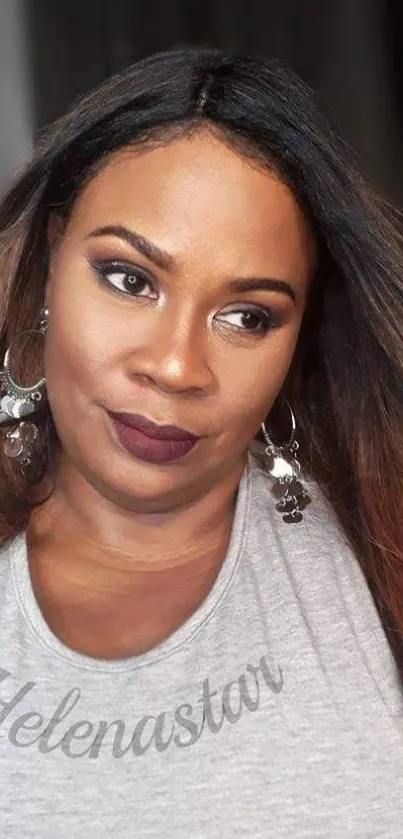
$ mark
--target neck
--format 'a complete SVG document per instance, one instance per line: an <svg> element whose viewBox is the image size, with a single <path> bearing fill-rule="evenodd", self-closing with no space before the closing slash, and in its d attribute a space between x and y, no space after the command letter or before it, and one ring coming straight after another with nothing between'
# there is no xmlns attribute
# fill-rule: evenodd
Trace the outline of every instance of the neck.
<svg viewBox="0 0 403 839"><path fill-rule="evenodd" d="M61 464L57 474L54 491L47 501L33 510L28 527L28 543L43 550L68 548L70 556L73 546L82 561L86 554L92 561L104 558L108 565L128 571L165 569L182 565L215 544L232 521L238 487L247 459L237 463L225 477L203 491L186 490L186 502L175 499L167 502L166 509L155 512L143 512L119 506L100 494L68 463Z"/></svg>
<svg viewBox="0 0 403 839"><path fill-rule="evenodd" d="M160 642L187 619L208 594L226 556L232 527L238 486L245 464L241 464L223 481L185 506L163 513L138 513L117 508L95 494L92 489L66 472L61 474L53 494L47 502L32 513L27 533L27 539L33 588L43 613L54 633L72 648L97 657L119 657L143 652ZM99 615L103 616L109 631L103 639L99 634Z"/></svg>

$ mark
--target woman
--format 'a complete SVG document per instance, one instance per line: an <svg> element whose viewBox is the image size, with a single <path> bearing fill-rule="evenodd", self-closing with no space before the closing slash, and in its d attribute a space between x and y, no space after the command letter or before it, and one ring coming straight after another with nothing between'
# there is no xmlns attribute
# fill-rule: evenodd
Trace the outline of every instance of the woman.
<svg viewBox="0 0 403 839"><path fill-rule="evenodd" d="M1 222L3 265L1 547L1 836L19 837L258 837L282 839L398 836L403 820L401 654L403 588L401 522L403 479L402 421L403 317L401 238L391 212L371 193L345 146L320 111L310 90L290 71L271 61L232 57L206 47L158 54L129 68L83 100L51 130L2 203Z"/></svg>

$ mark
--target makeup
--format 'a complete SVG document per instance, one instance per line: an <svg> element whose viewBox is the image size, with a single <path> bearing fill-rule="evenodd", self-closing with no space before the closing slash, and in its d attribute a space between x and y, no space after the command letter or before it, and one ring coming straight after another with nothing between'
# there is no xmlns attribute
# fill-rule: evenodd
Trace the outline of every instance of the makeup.
<svg viewBox="0 0 403 839"><path fill-rule="evenodd" d="M119 441L131 455L145 461L153 463L165 463L183 458L195 445L199 438L184 429L174 426L160 426L153 423L142 415L120 414L108 412Z"/></svg>

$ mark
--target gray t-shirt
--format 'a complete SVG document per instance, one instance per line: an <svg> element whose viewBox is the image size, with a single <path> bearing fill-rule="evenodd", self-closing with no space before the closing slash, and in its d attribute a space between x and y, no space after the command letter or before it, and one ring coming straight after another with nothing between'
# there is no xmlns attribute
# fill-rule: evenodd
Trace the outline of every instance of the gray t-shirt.
<svg viewBox="0 0 403 839"><path fill-rule="evenodd" d="M286 839L395 839L403 834L403 736L400 724L403 704L393 659L362 573L328 506L314 484L307 485L312 499L301 524L286 524L274 507L270 481L251 454L240 485L229 550L212 590L194 615L161 645L144 655L123 660L98 660L70 650L53 635L42 616L32 590L24 534L4 548L0 560L0 837L18 839L109 839L114 836L144 839L231 839L235 837Z"/></svg>

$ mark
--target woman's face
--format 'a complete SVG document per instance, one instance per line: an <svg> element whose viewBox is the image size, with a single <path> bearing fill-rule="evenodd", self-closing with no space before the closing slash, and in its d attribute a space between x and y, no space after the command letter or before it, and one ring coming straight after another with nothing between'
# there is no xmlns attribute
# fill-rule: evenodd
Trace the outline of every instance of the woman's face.
<svg viewBox="0 0 403 839"><path fill-rule="evenodd" d="M119 152L89 184L76 202L63 236L54 241L46 297L50 312L45 362L49 401L63 448L61 464L65 461L106 498L130 510L161 512L189 502L244 466L247 449L280 391L292 359L300 327L309 280L314 270L315 250L309 227L290 190L270 173L244 159L208 132L151 150ZM168 456L166 444L155 443L111 418L111 414L139 414L159 425L176 425L197 436L199 440L182 458L174 447Z"/></svg>

